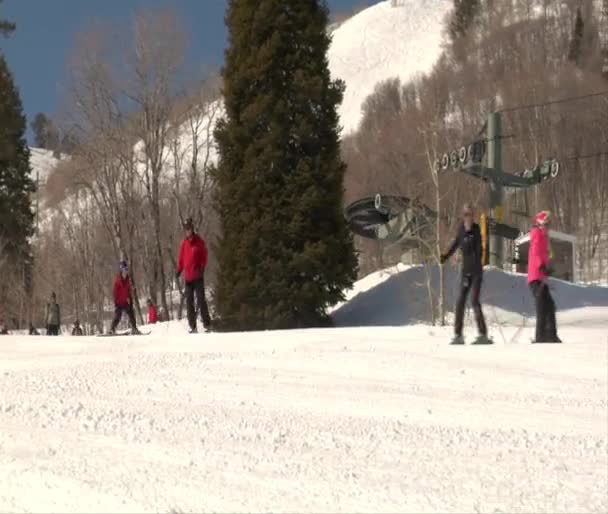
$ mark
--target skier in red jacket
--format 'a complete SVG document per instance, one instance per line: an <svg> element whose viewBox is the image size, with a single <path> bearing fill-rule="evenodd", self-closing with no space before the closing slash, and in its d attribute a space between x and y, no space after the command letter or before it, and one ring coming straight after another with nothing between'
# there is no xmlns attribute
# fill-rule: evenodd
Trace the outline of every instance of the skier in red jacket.
<svg viewBox="0 0 608 514"><path fill-rule="evenodd" d="M140 333L137 327L133 307L133 288L129 273L128 263L122 260L119 267L120 271L115 280L113 288L113 295L115 306L115 315L110 330L110 334L114 334L117 327L121 319L123 311L127 314L131 327L131 333L135 335Z"/></svg>
<svg viewBox="0 0 608 514"><path fill-rule="evenodd" d="M156 307L150 298L147 300L148 310L148 324L156 324L158 321L158 316Z"/></svg>
<svg viewBox="0 0 608 514"><path fill-rule="evenodd" d="M208 259L208 251L204 240L195 233L192 218L188 218L183 225L186 236L181 245L176 276L177 280L183 271L184 275L185 285L185 292L187 307L187 316L190 329L190 333L197 333L196 313L194 301L195 293L198 309L200 312L204 328L207 332L211 330L211 322L208 307L205 299L204 272L206 268Z"/></svg>

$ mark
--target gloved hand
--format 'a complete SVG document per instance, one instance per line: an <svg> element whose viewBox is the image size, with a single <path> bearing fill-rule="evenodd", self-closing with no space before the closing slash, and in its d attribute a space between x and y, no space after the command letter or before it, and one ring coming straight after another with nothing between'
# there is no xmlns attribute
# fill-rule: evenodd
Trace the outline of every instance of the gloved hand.
<svg viewBox="0 0 608 514"><path fill-rule="evenodd" d="M447 261L448 258L447 257L445 254L441 254L443 255L440 255L440 263L443 264Z"/></svg>
<svg viewBox="0 0 608 514"><path fill-rule="evenodd" d="M182 272L177 271L175 275L175 280L178 281L180 277L181 273Z"/></svg>
<svg viewBox="0 0 608 514"><path fill-rule="evenodd" d="M541 264L540 271L543 273L548 275L552 275L553 271L553 270L551 267L544 264L542 266Z"/></svg>

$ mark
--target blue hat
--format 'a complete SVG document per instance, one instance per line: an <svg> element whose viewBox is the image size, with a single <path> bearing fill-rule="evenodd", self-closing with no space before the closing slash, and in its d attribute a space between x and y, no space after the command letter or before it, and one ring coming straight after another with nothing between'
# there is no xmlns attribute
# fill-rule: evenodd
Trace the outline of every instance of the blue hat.
<svg viewBox="0 0 608 514"><path fill-rule="evenodd" d="M119 265L119 268L121 272L127 272L128 274L129 270L128 263L125 261L121 261Z"/></svg>

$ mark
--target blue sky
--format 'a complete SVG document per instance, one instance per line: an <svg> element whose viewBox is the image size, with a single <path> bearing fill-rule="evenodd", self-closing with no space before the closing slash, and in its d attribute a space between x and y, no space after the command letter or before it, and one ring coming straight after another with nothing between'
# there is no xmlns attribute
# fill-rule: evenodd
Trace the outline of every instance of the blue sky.
<svg viewBox="0 0 608 514"><path fill-rule="evenodd" d="M226 43L226 30L224 24L226 0L5 0L0 6L0 17L17 23L17 31L8 39L0 38L0 49L5 55L19 87L26 114L29 122L38 111L53 114L58 110L64 93L65 64L78 32L89 22L101 18L120 20L129 19L136 10L148 6L170 6L175 8L181 17L189 26L191 33L191 49L188 62L200 69L207 67L219 68L223 60L223 54ZM348 12L353 9L374 4L380 0L327 0L332 12Z"/></svg>

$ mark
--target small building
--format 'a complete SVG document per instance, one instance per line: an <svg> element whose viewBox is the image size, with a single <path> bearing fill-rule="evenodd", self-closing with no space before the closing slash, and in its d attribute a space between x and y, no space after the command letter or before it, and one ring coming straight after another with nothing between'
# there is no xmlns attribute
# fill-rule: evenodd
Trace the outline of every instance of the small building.
<svg viewBox="0 0 608 514"><path fill-rule="evenodd" d="M554 230L549 230L552 265L553 272L552 276L556 278L572 282L576 281L575 264L575 255L577 238L575 236ZM527 273L529 245L530 245L530 233L522 235L515 240L515 271L521 273Z"/></svg>

